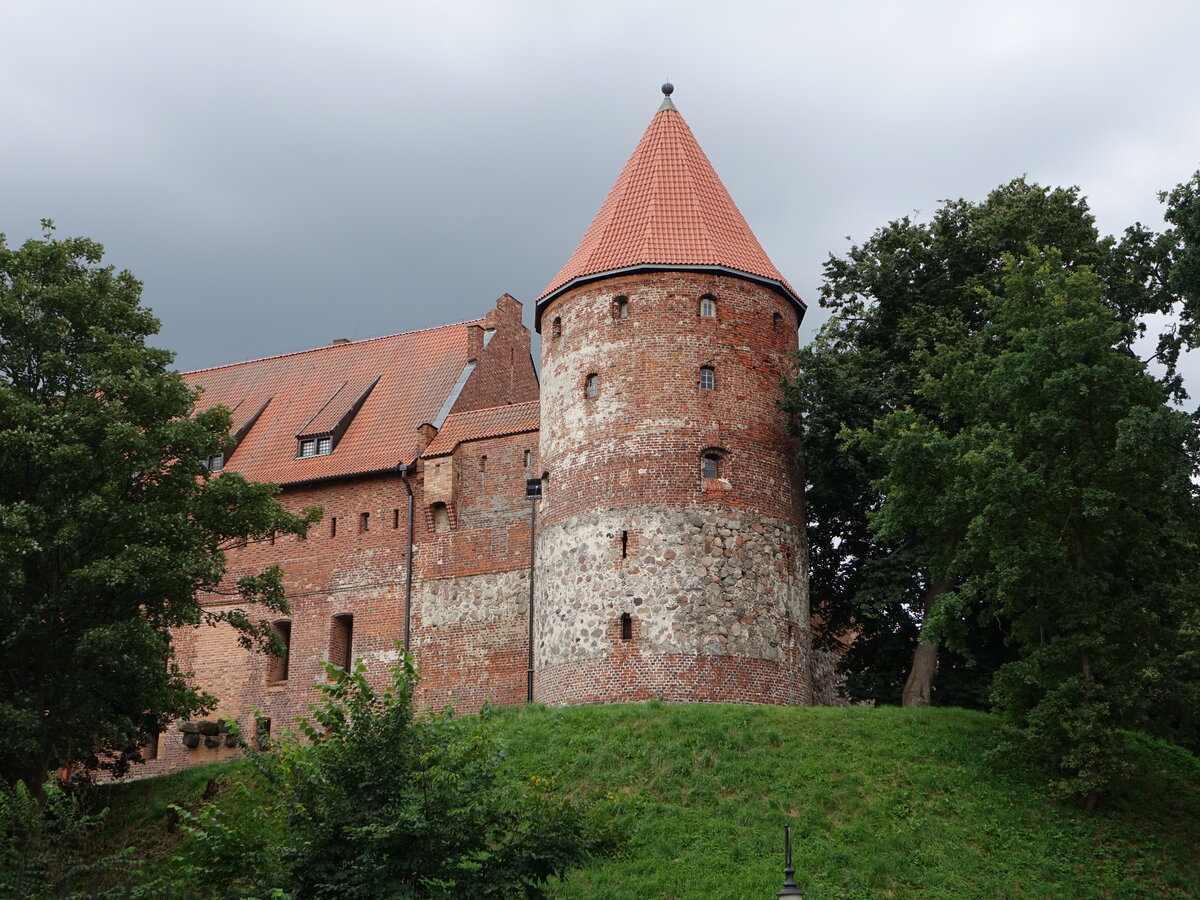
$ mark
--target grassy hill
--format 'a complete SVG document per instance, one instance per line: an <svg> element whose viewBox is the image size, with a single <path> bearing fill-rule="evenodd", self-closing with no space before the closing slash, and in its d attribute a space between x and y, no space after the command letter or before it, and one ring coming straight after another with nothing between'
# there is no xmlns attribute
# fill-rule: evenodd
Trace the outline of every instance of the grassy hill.
<svg viewBox="0 0 1200 900"><path fill-rule="evenodd" d="M998 772L984 757L997 738L996 723L987 715L954 709L811 709L653 704L555 709L536 707L501 711L499 721L516 772L555 777L564 790L608 791L624 798L631 839L623 858L574 873L551 892L557 898L727 898L741 900L772 897L782 884L782 825L793 825L797 878L811 900L886 898L1200 898L1200 761L1180 749L1135 737L1138 778L1097 813L1082 814L1046 798L1018 772ZM151 856L170 851L163 823L167 801L193 806L214 771L226 780L242 777L246 768L234 765L109 788L102 798L113 806L108 840L134 843Z"/></svg>

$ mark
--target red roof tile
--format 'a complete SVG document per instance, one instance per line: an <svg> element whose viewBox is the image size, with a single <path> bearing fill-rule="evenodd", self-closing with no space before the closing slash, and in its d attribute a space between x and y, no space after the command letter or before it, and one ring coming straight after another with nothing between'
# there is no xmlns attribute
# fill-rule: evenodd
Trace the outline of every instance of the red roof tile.
<svg viewBox="0 0 1200 900"><path fill-rule="evenodd" d="M483 322L475 321L322 348L185 373L187 383L205 389L197 405L198 411L220 405L235 408L234 423L247 421L269 400L265 408L226 463L226 469L242 472L249 479L285 484L376 471L414 461L418 451L418 426L426 422L438 423L439 415L465 374L469 347L467 326ZM375 378L379 379L331 454L296 460L298 434L320 423L332 429Z"/></svg>
<svg viewBox="0 0 1200 900"><path fill-rule="evenodd" d="M539 401L528 402L475 410L452 414L447 417L443 427L422 455L428 457L451 454L461 442L534 431L540 428Z"/></svg>
<svg viewBox="0 0 1200 900"><path fill-rule="evenodd" d="M539 307L575 280L640 266L717 267L741 272L775 284L802 307L799 297L767 257L680 114L668 99L652 120L576 250L539 298Z"/></svg>

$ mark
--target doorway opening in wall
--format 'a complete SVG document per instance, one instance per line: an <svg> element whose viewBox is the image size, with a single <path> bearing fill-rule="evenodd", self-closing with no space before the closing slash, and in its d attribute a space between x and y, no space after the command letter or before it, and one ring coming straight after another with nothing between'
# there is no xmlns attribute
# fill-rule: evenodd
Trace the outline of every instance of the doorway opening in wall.
<svg viewBox="0 0 1200 900"><path fill-rule="evenodd" d="M447 505L443 502L437 502L431 505L431 509L433 520L433 529L435 533L446 533L450 531L450 524L449 511Z"/></svg>

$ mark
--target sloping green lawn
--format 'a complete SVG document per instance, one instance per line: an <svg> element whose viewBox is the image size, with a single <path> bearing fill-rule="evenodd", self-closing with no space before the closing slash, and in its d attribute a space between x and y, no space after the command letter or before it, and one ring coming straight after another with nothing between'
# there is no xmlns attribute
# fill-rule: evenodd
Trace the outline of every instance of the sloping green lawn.
<svg viewBox="0 0 1200 900"><path fill-rule="evenodd" d="M1200 760L1174 747L1133 737L1140 776L1093 814L1047 800L1021 772L998 770L985 756L999 733L992 717L955 709L813 709L651 704L555 709L536 707L500 711L498 721L514 772L554 778L563 790L609 793L621 798L631 838L623 857L573 874L551 891L557 898L693 898L744 900L773 897L783 881L783 824L793 825L796 876L810 900L838 898L1085 898L1200 897ZM116 787L109 794L112 839L136 843L152 855L169 852L170 841L163 838L164 804L176 796L192 807L214 771L224 779L245 777L246 768L234 765Z"/></svg>

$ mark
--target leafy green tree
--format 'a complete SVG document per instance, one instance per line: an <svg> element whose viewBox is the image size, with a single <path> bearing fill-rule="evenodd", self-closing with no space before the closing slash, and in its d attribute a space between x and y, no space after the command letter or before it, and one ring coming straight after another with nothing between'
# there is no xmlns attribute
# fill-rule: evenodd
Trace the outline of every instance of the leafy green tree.
<svg viewBox="0 0 1200 900"><path fill-rule="evenodd" d="M1020 654L997 672L992 697L1009 718L1017 744L1056 773L1059 787L1093 806L1103 786L1123 771L1122 727L1162 733L1185 724L1200 696L1188 659L1200 648L1184 626L1195 619L1200 521L1192 478L1199 444L1192 417L1168 406L1169 390L1127 349L1137 329L1103 301L1104 285L1088 266L1071 271L1055 249L1008 260L1000 293L979 291L986 322L913 355L923 374L914 406L894 411L853 437L885 471L874 483L884 501L869 517L880 539L897 541L912 533L954 535L955 540L927 558L930 579L947 587L925 626L935 632L980 610L1010 622L1009 642Z"/></svg>
<svg viewBox="0 0 1200 900"><path fill-rule="evenodd" d="M957 530L917 531L881 538L868 516L884 502L876 481L886 474L885 465L861 444L846 444L843 432L869 428L874 421L909 404L920 411L923 371L915 356L931 346L974 333L986 320L982 290L1000 291L1004 254L1021 254L1028 245L1058 247L1067 268L1090 264L1100 275L1107 298L1127 319L1165 303L1162 293L1153 290L1152 240L1131 238L1120 246L1099 236L1086 203L1075 189L1050 189L1017 179L992 191L983 202L948 201L924 224L905 218L888 224L844 256L828 259L820 303L834 312L816 338L800 352L797 378L789 385L787 404L803 440L807 479L813 610L827 636L850 632L858 637L845 660L851 692L859 699L918 705L939 701L984 705L992 673L1012 655L1003 638L1008 624L995 617L982 623L970 617L942 626L958 632L957 651L945 652L939 674L939 643L920 629L952 584L931 574L963 537Z"/></svg>
<svg viewBox="0 0 1200 900"><path fill-rule="evenodd" d="M541 897L548 878L617 851L622 837L606 805L564 798L549 779L514 780L503 768L504 757L486 710L479 716L455 717L450 710L417 718L413 711L413 691L417 678L410 653L402 652L390 686L380 693L369 684L361 661L353 673L327 664L330 682L318 686L323 698L300 728L305 740L285 740L268 754L249 751L263 776L265 801L250 808L244 802L216 803L196 818L184 814L189 834L169 880L178 888L211 885L213 896L293 896L299 898Z"/></svg>
<svg viewBox="0 0 1200 900"><path fill-rule="evenodd" d="M247 645L270 641L270 628L242 608L213 614L202 607L197 594L227 589L270 612L286 609L279 571L270 570L223 589L224 549L237 539L261 539L274 532L303 532L318 514L290 515L276 503L274 486L248 482L234 472L211 477L203 462L229 442L230 417L222 408L191 415L199 396L170 368L171 354L145 345L159 324L139 303L141 284L128 272L101 265L102 246L83 238L56 239L49 221L43 237L11 250L0 235L0 686L0 777L38 789L50 768L75 765L123 768L167 721L206 710L213 700L192 687L172 656L171 631L180 627L226 622L238 629Z"/></svg>

